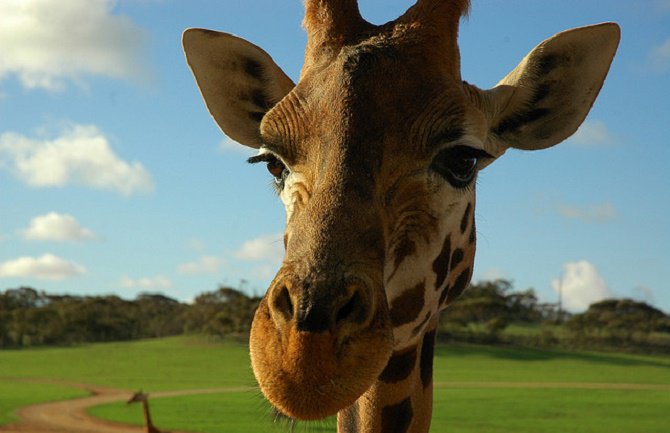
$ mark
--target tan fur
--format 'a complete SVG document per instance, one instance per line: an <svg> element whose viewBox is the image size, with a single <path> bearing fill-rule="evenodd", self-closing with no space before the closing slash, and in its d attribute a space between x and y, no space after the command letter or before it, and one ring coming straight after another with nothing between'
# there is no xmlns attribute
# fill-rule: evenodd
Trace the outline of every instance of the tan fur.
<svg viewBox="0 0 670 433"><path fill-rule="evenodd" d="M408 378L398 383L388 384L378 381L365 393L360 398L357 403L358 418L357 423L357 432L386 432L382 429L383 419L378 416L371 416L367 414L379 414L386 408L396 406L408 398L411 402L412 410L412 416L408 426L406 432L425 432L429 430L432 413L433 390L432 383L426 387L421 383L420 370L416 367ZM344 428L345 420L339 418L338 423L338 432L347 432ZM429 323L428 329L434 330L437 325L437 318ZM420 358L420 346L416 358ZM394 422L403 422L400 418ZM398 429L393 431L402 431Z"/></svg>
<svg viewBox="0 0 670 433"><path fill-rule="evenodd" d="M286 256L254 318L251 335L251 355L254 372L264 394L279 410L295 418L313 419L337 413L340 433L380 432L385 427L395 433L426 433L432 410L432 344L427 346L441 311L461 293L471 277L475 252L475 183L458 187L432 166L441 152L463 147L491 155L476 162L479 171L511 147L532 150L554 145L575 131L590 108L605 77L618 42L618 27L612 23L568 31L542 43L493 90L484 91L461 81L457 38L459 17L468 11L468 0L420 0L397 20L378 27L364 21L354 0L307 0L305 22L308 38L305 61L298 84L294 86L263 50L230 35L213 36L196 30L185 33L186 54L211 113L225 132L281 161L288 169L280 195L287 209ZM251 59L263 69L250 68L250 78L232 66L241 58ZM264 113L253 112L261 106L268 108Z"/></svg>
<svg viewBox="0 0 670 433"><path fill-rule="evenodd" d="M336 53L342 46L352 43L352 39L365 30L373 27L361 17L356 0L305 0L305 18L303 23L308 36L305 60L306 65L319 60L320 57L329 57Z"/></svg>

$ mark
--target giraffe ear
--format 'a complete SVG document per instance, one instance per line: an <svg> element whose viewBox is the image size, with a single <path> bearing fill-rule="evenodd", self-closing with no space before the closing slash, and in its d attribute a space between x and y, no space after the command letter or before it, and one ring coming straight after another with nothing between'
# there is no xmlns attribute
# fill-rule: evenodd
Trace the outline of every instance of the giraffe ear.
<svg viewBox="0 0 670 433"><path fill-rule="evenodd" d="M250 42L229 34L202 29L187 29L183 35L183 45L187 60L209 111L224 133L236 141L250 147L257 148L261 146L260 123L265 113L293 89L294 84L265 51Z"/></svg>
<svg viewBox="0 0 670 433"><path fill-rule="evenodd" d="M558 34L543 42L535 48L493 89L479 93L476 100L489 119L489 138L496 146L499 154L510 147L526 150L535 150L550 147L564 140L574 133L584 120L603 84L619 43L620 29L616 23L605 23L569 30Z"/></svg>

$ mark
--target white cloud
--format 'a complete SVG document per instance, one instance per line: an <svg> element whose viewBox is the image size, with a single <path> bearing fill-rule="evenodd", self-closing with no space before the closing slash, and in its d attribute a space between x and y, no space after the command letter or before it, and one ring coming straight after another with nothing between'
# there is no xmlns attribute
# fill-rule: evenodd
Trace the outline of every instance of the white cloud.
<svg viewBox="0 0 670 433"><path fill-rule="evenodd" d="M67 214L61 214L54 212L36 217L32 219L28 228L22 231L23 237L28 240L47 241L67 241L74 242L95 239L94 233L90 230L81 226L77 220L72 216Z"/></svg>
<svg viewBox="0 0 670 433"><path fill-rule="evenodd" d="M283 259L284 251L282 237L283 239L283 234L279 233L278 234L264 235L244 242L240 249L234 253L235 257L241 260L252 261L264 261L279 262Z"/></svg>
<svg viewBox="0 0 670 433"><path fill-rule="evenodd" d="M78 264L64 260L52 254L45 254L38 258L28 257L21 257L17 259L4 262L0 262L0 277L26 277L50 280L62 280L82 275L86 273L86 269L82 266Z"/></svg>
<svg viewBox="0 0 670 433"><path fill-rule="evenodd" d="M83 85L82 76L97 75L115 78L145 79L148 74L143 47L146 39L145 33L129 17L112 14L116 0L1 0L0 5L0 45L2 52L0 59L0 80L10 75L16 75L24 87L30 89L41 88L53 91L62 90L68 80Z"/></svg>
<svg viewBox="0 0 670 433"><path fill-rule="evenodd" d="M617 212L615 207L609 202L599 204L586 206L579 206L563 204L559 204L557 208L558 213L565 218L581 220L581 221L599 223L610 221L617 217Z"/></svg>
<svg viewBox="0 0 670 433"><path fill-rule="evenodd" d="M502 279L509 279L509 277L505 271L499 268L494 267L486 270L480 274L478 273L476 280L481 282L490 281L494 281Z"/></svg>
<svg viewBox="0 0 670 433"><path fill-rule="evenodd" d="M172 281L168 278L164 276L159 276L152 277L146 277L135 279L130 278L126 276L122 277L119 283L120 286L124 288L137 289L153 290L158 289L167 289L173 287Z"/></svg>
<svg viewBox="0 0 670 433"><path fill-rule="evenodd" d="M604 122L596 120L591 121L586 120L569 140L573 143L578 145L589 146L608 145L614 143L614 138L608 129L607 126Z"/></svg>
<svg viewBox="0 0 670 433"><path fill-rule="evenodd" d="M585 260L575 262L571 262L563 264L563 274L561 278L552 280L551 286L555 293L561 293L564 308L571 311L579 311L587 309L590 304L613 296L605 281L599 273L593 264Z"/></svg>
<svg viewBox="0 0 670 433"><path fill-rule="evenodd" d="M130 195L136 192L147 192L153 190L153 183L150 175L141 163L135 161L131 163L124 161L114 153L107 138L94 125L83 125L71 124L55 139L33 139L16 133L10 132L0 134L0 169L9 169L24 182L33 187L62 187L68 185L82 185L97 189L112 190L125 195Z"/></svg>
<svg viewBox="0 0 670 433"><path fill-rule="evenodd" d="M227 136L223 136L225 137L219 142L219 151L223 153L233 153L240 154L248 156L252 156L257 153L256 149L243 145L232 139Z"/></svg>
<svg viewBox="0 0 670 433"><path fill-rule="evenodd" d="M203 274L215 274L219 273L220 269L224 262L222 258L214 256L204 256L194 262L185 263L178 265L178 273L188 275Z"/></svg>
<svg viewBox="0 0 670 433"><path fill-rule="evenodd" d="M663 42L657 46L653 48L649 55L649 62L652 68L657 72L664 72L670 69L670 37Z"/></svg>

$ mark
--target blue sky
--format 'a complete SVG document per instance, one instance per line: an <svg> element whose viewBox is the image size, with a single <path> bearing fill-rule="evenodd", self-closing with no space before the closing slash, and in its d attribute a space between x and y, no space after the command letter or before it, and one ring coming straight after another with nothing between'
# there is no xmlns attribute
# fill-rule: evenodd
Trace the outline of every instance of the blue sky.
<svg viewBox="0 0 670 433"><path fill-rule="evenodd" d="M243 162L250 152L226 139L209 117L184 60L180 44L181 31L189 27L203 27L235 33L265 48L295 81L301 68L305 37L300 26L303 10L300 0L214 1L142 0L3 0L0 4L0 289L27 285L57 293L94 294L114 293L131 298L141 291L157 291L184 300L222 284L242 285L251 292L261 295L280 263L284 211L263 168ZM670 313L670 292L666 273L670 266L670 177L670 0L627 1L474 0L470 16L461 26L463 78L482 87L494 86L532 47L555 33L573 27L612 20L622 25L622 42L607 81L587 121L574 137L552 149L533 153L510 152L479 175L477 214L479 242L474 279L510 278L518 289L533 287L544 301L556 301L556 288L561 285L567 306L577 312L590 302L609 296L630 297L648 301ZM379 24L399 16L412 2L408 0L360 0L361 10L368 20Z"/></svg>

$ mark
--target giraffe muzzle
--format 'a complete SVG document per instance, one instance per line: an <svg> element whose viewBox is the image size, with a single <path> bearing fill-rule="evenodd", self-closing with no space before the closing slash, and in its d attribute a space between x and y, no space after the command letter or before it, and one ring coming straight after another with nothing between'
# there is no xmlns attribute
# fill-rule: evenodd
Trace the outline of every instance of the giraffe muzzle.
<svg viewBox="0 0 670 433"><path fill-rule="evenodd" d="M386 298L381 288L374 290L357 278L338 284L326 280L312 281L277 277L257 310L252 326L250 344L253 369L261 389L270 402L283 413L296 419L317 419L332 415L350 405L372 385L383 369L391 353L393 340Z"/></svg>

